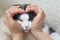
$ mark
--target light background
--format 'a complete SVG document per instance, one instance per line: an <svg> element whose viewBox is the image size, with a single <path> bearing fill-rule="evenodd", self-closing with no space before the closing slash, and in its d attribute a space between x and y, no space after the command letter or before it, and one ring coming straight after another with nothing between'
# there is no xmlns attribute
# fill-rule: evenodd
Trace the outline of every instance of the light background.
<svg viewBox="0 0 60 40"><path fill-rule="evenodd" d="M5 14L5 10L6 10L12 6L14 4L35 4L39 6L39 7L43 9L46 14L46 22L48 22L52 25L55 25L51 27L53 27L57 30L56 31L60 33L60 0L0 0L0 30L1 34L4 30L4 32L10 32L8 31L7 30L7 29L3 22L3 21Z"/></svg>

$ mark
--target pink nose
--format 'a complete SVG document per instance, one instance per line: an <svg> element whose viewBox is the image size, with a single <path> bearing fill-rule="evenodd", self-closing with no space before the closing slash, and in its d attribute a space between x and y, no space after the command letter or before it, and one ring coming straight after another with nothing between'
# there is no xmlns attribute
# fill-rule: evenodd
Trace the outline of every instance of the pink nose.
<svg viewBox="0 0 60 40"><path fill-rule="evenodd" d="M28 26L27 25L26 30L23 31L28 32L29 32Z"/></svg>
<svg viewBox="0 0 60 40"><path fill-rule="evenodd" d="M28 27L29 26L26 26L26 30Z"/></svg>

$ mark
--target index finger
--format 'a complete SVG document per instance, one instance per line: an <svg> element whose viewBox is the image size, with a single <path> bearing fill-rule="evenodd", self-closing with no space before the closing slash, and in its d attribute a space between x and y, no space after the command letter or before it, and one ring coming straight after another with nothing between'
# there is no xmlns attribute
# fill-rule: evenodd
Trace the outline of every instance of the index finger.
<svg viewBox="0 0 60 40"><path fill-rule="evenodd" d="M38 13L38 8L40 8L36 5L28 5L26 9L26 12L35 11L33 12Z"/></svg>
<svg viewBox="0 0 60 40"><path fill-rule="evenodd" d="M9 13L13 16L17 14L25 13L24 12L24 10L20 8L18 7L20 6L14 6L9 9L5 11L7 12L5 13Z"/></svg>

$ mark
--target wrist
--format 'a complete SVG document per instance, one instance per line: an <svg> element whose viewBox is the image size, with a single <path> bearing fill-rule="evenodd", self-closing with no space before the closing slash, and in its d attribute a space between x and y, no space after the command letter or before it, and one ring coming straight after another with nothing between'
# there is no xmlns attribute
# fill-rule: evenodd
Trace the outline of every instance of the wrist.
<svg viewBox="0 0 60 40"><path fill-rule="evenodd" d="M19 32L12 32L12 36L13 35L23 34L23 31Z"/></svg>
<svg viewBox="0 0 60 40"><path fill-rule="evenodd" d="M44 32L41 30L31 30L32 35L33 34L39 32Z"/></svg>
<svg viewBox="0 0 60 40"><path fill-rule="evenodd" d="M33 36L38 40L52 40L49 36L42 31L38 30L34 31L36 30L32 31L31 31Z"/></svg>
<svg viewBox="0 0 60 40"><path fill-rule="evenodd" d="M12 36L15 37L13 36L18 36L23 35L23 31L22 33L13 33Z"/></svg>
<svg viewBox="0 0 60 40"><path fill-rule="evenodd" d="M13 38L11 39L16 40L23 40L23 33L19 33L17 34L13 34L12 36Z"/></svg>
<svg viewBox="0 0 60 40"><path fill-rule="evenodd" d="M43 32L43 28L42 25L38 26L35 25L35 26L32 25L31 31L37 31L35 32L39 31Z"/></svg>
<svg viewBox="0 0 60 40"><path fill-rule="evenodd" d="M31 28L31 32L43 32L42 28Z"/></svg>

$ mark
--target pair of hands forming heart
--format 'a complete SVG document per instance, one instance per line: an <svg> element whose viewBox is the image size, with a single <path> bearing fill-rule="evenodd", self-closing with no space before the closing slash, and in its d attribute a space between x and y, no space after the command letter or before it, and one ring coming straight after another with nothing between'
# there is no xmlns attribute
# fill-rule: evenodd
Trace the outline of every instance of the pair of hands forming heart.
<svg viewBox="0 0 60 40"><path fill-rule="evenodd" d="M28 5L25 11L23 9L19 8L21 6L14 6L7 10L6 12L6 16L4 22L9 30L10 30L12 34L24 33L23 32L23 31L21 27L19 26L22 26L20 24L16 22L13 18L14 15L18 13L22 13L26 12L33 11L38 15L33 19L32 24L31 32L34 31L38 31L36 30L42 31L42 27L44 22L45 16L45 15L42 9L41 10L38 6L34 5ZM20 27L20 28L19 28L19 27Z"/></svg>

